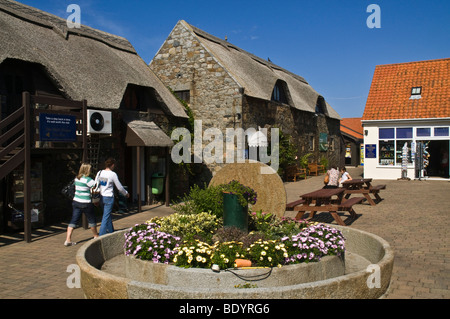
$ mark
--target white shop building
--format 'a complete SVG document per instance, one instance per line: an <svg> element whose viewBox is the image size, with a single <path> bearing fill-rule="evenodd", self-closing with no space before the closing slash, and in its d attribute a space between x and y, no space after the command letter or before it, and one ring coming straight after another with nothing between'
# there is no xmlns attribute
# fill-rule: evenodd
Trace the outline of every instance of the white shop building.
<svg viewBox="0 0 450 319"><path fill-rule="evenodd" d="M412 179L448 179L450 174L449 169L450 119L450 91L449 87L450 59L433 60L376 66L373 79L362 120L364 135L364 177L378 179L396 179L404 177Z"/></svg>

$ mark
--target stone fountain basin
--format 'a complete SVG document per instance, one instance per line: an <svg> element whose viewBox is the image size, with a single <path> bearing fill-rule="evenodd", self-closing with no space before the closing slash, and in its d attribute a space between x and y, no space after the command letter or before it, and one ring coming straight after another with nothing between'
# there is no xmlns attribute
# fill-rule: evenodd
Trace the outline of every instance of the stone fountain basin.
<svg viewBox="0 0 450 319"><path fill-rule="evenodd" d="M346 239L346 248L345 259L335 256L324 257L320 262L292 265L272 269L267 279L252 281L248 279L266 277L270 269L252 269L215 272L209 269L186 269L168 265L155 264L124 256L125 230L112 233L87 242L78 250L76 258L81 272L81 285L86 298L93 299L107 298L112 299L138 299L142 298L173 299L183 298L188 299L253 299L338 298L365 299L382 298L389 289L394 259L394 254L389 244L383 239L373 234L348 227L331 225L341 231ZM238 289L234 286L247 284L258 286L255 288Z"/></svg>

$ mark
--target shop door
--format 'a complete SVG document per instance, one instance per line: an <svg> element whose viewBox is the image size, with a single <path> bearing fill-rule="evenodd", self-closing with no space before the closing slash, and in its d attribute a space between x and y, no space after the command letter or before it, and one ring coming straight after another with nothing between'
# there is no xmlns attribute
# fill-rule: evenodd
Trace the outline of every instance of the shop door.
<svg viewBox="0 0 450 319"><path fill-rule="evenodd" d="M427 168L427 172L428 176L433 177L438 177L449 178L449 140L435 140L429 142L428 147L428 151L430 155L429 160L429 165Z"/></svg>

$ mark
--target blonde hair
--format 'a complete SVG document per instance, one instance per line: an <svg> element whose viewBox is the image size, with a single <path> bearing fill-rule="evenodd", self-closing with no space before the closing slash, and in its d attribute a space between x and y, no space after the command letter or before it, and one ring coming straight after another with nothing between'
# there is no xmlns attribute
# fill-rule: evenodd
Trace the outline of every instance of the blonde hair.
<svg viewBox="0 0 450 319"><path fill-rule="evenodd" d="M79 170L77 177L79 179L83 176L89 176L91 172L91 164L83 163L82 163Z"/></svg>

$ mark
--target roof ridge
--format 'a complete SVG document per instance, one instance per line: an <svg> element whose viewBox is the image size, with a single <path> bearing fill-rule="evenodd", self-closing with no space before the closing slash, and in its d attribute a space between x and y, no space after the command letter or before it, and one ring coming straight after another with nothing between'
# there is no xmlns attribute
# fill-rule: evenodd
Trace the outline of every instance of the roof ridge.
<svg viewBox="0 0 450 319"><path fill-rule="evenodd" d="M51 28L56 32L66 38L68 33L81 36L85 36L104 43L119 49L136 53L135 49L126 38L103 31L85 25L81 25L81 28L71 29L67 27L66 20L53 14L41 10L15 1L5 0L0 0L0 10L15 17L34 24Z"/></svg>
<svg viewBox="0 0 450 319"><path fill-rule="evenodd" d="M248 55L251 58L269 68L273 71L274 70L282 71L291 76L304 83L309 85L309 83L302 77L294 73L293 73L282 67L266 60L235 45L225 40L219 38L203 30L196 27L189 23L184 20L181 20L185 23L191 28L193 32L197 34L198 36L203 37L209 40L217 43L223 46L227 49L229 48L233 48L244 54Z"/></svg>
<svg viewBox="0 0 450 319"><path fill-rule="evenodd" d="M420 61L415 61L405 62L386 64L376 65L376 67L384 67L400 65L414 64L425 63L438 62L443 61L450 60L450 58L441 58L437 59L433 59Z"/></svg>

